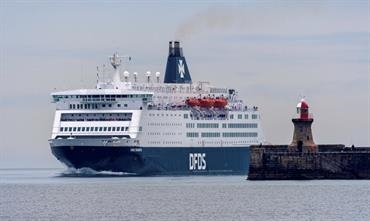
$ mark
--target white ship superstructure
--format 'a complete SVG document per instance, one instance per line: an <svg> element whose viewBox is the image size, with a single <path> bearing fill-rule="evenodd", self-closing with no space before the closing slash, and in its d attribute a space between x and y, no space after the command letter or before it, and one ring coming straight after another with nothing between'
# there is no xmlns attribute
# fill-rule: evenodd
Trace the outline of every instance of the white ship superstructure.
<svg viewBox="0 0 370 221"><path fill-rule="evenodd" d="M137 138L142 146L201 146L248 145L262 143L262 133L260 123L260 116L257 107L247 107L242 100L238 99L235 91L224 88L214 88L205 83L197 84L130 83L117 85L108 83L99 83L99 89L86 89L54 93L53 100L57 105L54 123L52 138L65 137L73 138L79 136L101 136L114 137ZM224 109L195 107L189 107L185 102L188 97L205 97L210 95L214 97L228 97L228 104Z"/></svg>

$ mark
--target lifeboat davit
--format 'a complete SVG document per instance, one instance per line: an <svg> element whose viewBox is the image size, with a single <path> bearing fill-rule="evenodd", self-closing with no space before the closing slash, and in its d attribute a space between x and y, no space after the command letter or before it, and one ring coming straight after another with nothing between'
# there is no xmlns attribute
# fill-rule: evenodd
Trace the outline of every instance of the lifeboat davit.
<svg viewBox="0 0 370 221"><path fill-rule="evenodd" d="M198 99L194 98L189 98L186 100L186 104L192 107L196 106L200 106L200 103Z"/></svg>
<svg viewBox="0 0 370 221"><path fill-rule="evenodd" d="M202 98L204 99L199 99L200 105L201 107L210 108L214 105L215 101L213 98Z"/></svg>
<svg viewBox="0 0 370 221"><path fill-rule="evenodd" d="M214 104L213 106L217 108L224 108L228 103L227 99L225 98L217 98L214 100Z"/></svg>

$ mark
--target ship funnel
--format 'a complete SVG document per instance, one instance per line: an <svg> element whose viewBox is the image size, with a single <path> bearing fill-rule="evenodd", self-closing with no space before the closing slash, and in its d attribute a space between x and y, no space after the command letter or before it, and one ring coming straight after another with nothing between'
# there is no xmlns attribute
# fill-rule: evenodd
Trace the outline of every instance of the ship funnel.
<svg viewBox="0 0 370 221"><path fill-rule="evenodd" d="M164 83L192 83L191 77L189 71L185 58L183 55L183 52L179 41L170 41L169 44L169 51L166 68L164 80Z"/></svg>

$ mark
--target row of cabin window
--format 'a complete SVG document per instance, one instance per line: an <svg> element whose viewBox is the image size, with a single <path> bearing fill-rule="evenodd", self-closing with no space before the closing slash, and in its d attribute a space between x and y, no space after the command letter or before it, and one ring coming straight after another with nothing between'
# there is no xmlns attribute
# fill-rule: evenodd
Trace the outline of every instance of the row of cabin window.
<svg viewBox="0 0 370 221"><path fill-rule="evenodd" d="M214 141L215 140L211 141L205 141L201 140L203 141L198 141L198 145L203 145L218 144L227 145L232 144L236 145L237 144L241 144L254 143L258 143L258 140L246 140L230 141L216 141L218 140Z"/></svg>
<svg viewBox="0 0 370 221"><path fill-rule="evenodd" d="M78 121L131 121L131 118L74 118L76 119L61 118L61 121L71 121L69 122Z"/></svg>
<svg viewBox="0 0 370 221"><path fill-rule="evenodd" d="M254 143L258 143L258 141L256 140L241 140L239 141L199 141L198 143L199 145L210 144L221 144L225 145L232 144L241 144ZM158 144L156 145L163 144L182 144L182 142L180 141L176 141L172 143L170 142L172 141L162 141L164 142L158 141L150 141L147 143L152 144Z"/></svg>
<svg viewBox="0 0 370 221"><path fill-rule="evenodd" d="M222 126L222 128L227 128L228 125L228 128L257 128L257 124L255 123L228 123L230 124L223 123ZM219 125L216 123L199 123L197 124L197 128L219 128ZM195 124L196 123L186 123L186 128L195 128Z"/></svg>
<svg viewBox="0 0 370 221"><path fill-rule="evenodd" d="M149 114L149 116L177 116L177 114L165 114L161 113L163 114ZM181 117L181 114L178 114L179 117Z"/></svg>
<svg viewBox="0 0 370 221"><path fill-rule="evenodd" d="M219 127L218 123L197 123L197 128L217 128Z"/></svg>
<svg viewBox="0 0 370 221"><path fill-rule="evenodd" d="M226 132L221 134L223 135L221 136L226 137L257 137L258 135L258 133L256 132Z"/></svg>
<svg viewBox="0 0 370 221"><path fill-rule="evenodd" d="M61 127L60 130L60 132L78 132L101 131L109 131L107 132L114 131L128 131L129 127Z"/></svg>
<svg viewBox="0 0 370 221"><path fill-rule="evenodd" d="M88 98L97 99L97 98L102 99L106 99L123 98L127 98L142 97L142 98L146 97L150 97L153 95L147 94L125 94L123 95L70 95L58 96L58 98Z"/></svg>
<svg viewBox="0 0 370 221"><path fill-rule="evenodd" d="M228 126L228 128L256 128L258 127L256 123L229 123Z"/></svg>
<svg viewBox="0 0 370 221"><path fill-rule="evenodd" d="M167 136L175 136L176 134L177 133L171 132L162 132L164 133L158 132L148 132L147 135L152 136L162 136L160 135ZM180 132L178 133L177 134L178 135L182 135L182 133Z"/></svg>
<svg viewBox="0 0 370 221"><path fill-rule="evenodd" d="M228 93L228 89L222 88L210 88L210 93L218 93L227 94ZM221 96L225 96L227 95L223 95Z"/></svg>
<svg viewBox="0 0 370 221"><path fill-rule="evenodd" d="M258 115L256 114L252 114L252 119L257 119L258 117ZM238 114L237 117L237 119L243 119L243 118L242 114ZM232 113L230 116L230 119L234 119L234 115ZM244 117L244 119L248 119L248 114L245 114Z"/></svg>
<svg viewBox="0 0 370 221"><path fill-rule="evenodd" d="M70 104L69 107L69 109L98 109L100 107L104 108L107 107L111 108L112 106L112 104L98 104L100 105L96 104ZM117 104L116 107L119 108L122 106L121 104ZM127 104L123 104L123 107L127 107L128 106Z"/></svg>
<svg viewBox="0 0 370 221"><path fill-rule="evenodd" d="M220 137L220 133L214 132L202 132L201 135L201 137Z"/></svg>
<svg viewBox="0 0 370 221"><path fill-rule="evenodd" d="M258 115L256 114L252 114L252 119L258 119ZM243 115L242 114L238 114L237 117L237 119L243 119ZM230 119L234 119L234 115L232 114L230 114L229 117ZM188 119L188 114L184 114L184 119ZM244 117L244 119L248 119L248 114L245 114Z"/></svg>
<svg viewBox="0 0 370 221"><path fill-rule="evenodd" d="M195 123L186 123L186 128L195 128Z"/></svg>
<svg viewBox="0 0 370 221"><path fill-rule="evenodd" d="M224 132L226 133L222 133L222 137L257 137L258 135L258 133L256 132ZM201 135L201 137L221 137L221 133L213 132L202 132ZM188 132L186 133L187 137L199 137L199 133L197 132Z"/></svg>
<svg viewBox="0 0 370 221"><path fill-rule="evenodd" d="M132 113L77 113L79 114L73 113L62 113L61 116L61 121L131 121Z"/></svg>
<svg viewBox="0 0 370 221"><path fill-rule="evenodd" d="M149 126L182 126L182 123L170 123L167 122L163 123L148 123Z"/></svg>
<svg viewBox="0 0 370 221"><path fill-rule="evenodd" d="M98 109L98 104L70 104L69 107L69 109Z"/></svg>
<svg viewBox="0 0 370 221"><path fill-rule="evenodd" d="M163 141L163 144L182 144L182 142L180 141Z"/></svg>

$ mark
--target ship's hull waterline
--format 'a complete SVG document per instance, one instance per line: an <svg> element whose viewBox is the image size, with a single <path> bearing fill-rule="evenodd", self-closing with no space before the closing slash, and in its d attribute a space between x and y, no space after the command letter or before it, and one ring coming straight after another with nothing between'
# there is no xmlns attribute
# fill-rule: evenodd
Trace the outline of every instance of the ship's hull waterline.
<svg viewBox="0 0 370 221"><path fill-rule="evenodd" d="M246 146L242 147L149 147L127 146L61 146L51 144L51 149L54 156L68 167L78 169L87 167L97 171L102 171L123 172L129 174L140 176L167 175L245 175L248 173L249 161L249 147Z"/></svg>

